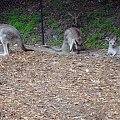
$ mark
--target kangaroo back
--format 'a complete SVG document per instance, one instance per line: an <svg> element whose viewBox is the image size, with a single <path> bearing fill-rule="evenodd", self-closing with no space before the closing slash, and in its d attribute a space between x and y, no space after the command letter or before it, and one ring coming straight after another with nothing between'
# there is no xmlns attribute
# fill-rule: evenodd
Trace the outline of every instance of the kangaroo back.
<svg viewBox="0 0 120 120"><path fill-rule="evenodd" d="M64 40L67 40L70 47L70 51L71 50L73 49L73 45L75 45L75 48L78 53L79 53L80 50L83 50L84 46L84 41L82 32L80 31L81 30L75 27L73 27L68 29L67 29L64 34Z"/></svg>
<svg viewBox="0 0 120 120"><path fill-rule="evenodd" d="M64 39L68 38L66 39L75 39L78 43L80 46L83 42L83 37L82 39L83 35L82 32L77 28L76 27L72 27L72 28L67 29L64 34L64 35L66 38Z"/></svg>
<svg viewBox="0 0 120 120"><path fill-rule="evenodd" d="M6 24L0 24L0 36L5 35L8 41L10 42L14 40L16 40L19 47L21 47L22 50L27 51L33 51L33 50L25 48L25 45L24 47L22 36L21 36L19 31L14 27L10 25Z"/></svg>
<svg viewBox="0 0 120 120"><path fill-rule="evenodd" d="M78 54L80 50L84 50L84 44L83 35L81 31L77 28L75 27L71 27L73 28L68 28L64 33L64 38L62 46L60 49L57 49L48 45L43 46L49 48L50 48L58 52L66 52L67 53L76 51Z"/></svg>

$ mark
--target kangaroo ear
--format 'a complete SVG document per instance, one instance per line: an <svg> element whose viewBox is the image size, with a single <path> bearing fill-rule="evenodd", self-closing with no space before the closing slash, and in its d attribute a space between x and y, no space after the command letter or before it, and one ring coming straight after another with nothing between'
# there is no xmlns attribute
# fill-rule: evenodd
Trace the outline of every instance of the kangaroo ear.
<svg viewBox="0 0 120 120"><path fill-rule="evenodd" d="M115 35L113 38L113 39L115 42L117 38L116 37Z"/></svg>
<svg viewBox="0 0 120 120"><path fill-rule="evenodd" d="M109 39L111 38L107 37L104 39L108 42L111 40Z"/></svg>

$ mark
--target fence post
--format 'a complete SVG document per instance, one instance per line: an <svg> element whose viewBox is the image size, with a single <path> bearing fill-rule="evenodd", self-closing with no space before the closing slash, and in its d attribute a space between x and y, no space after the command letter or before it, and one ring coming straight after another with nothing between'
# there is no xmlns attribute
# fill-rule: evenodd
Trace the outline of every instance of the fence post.
<svg viewBox="0 0 120 120"><path fill-rule="evenodd" d="M42 45L46 44L44 42L44 31L43 18L43 0L40 0L40 11L41 23L41 28L42 36L41 41Z"/></svg>

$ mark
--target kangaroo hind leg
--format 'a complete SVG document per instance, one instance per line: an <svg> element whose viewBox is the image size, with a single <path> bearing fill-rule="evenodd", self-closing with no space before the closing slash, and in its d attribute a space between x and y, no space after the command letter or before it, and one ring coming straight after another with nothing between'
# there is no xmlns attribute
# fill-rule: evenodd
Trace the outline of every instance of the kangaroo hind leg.
<svg viewBox="0 0 120 120"><path fill-rule="evenodd" d="M74 40L72 39L68 41L68 43L70 47L70 52L74 52L73 51Z"/></svg>
<svg viewBox="0 0 120 120"><path fill-rule="evenodd" d="M7 38L5 37L1 37L1 39L0 39L3 46L3 52L0 52L0 56L5 56L9 54L9 43Z"/></svg>

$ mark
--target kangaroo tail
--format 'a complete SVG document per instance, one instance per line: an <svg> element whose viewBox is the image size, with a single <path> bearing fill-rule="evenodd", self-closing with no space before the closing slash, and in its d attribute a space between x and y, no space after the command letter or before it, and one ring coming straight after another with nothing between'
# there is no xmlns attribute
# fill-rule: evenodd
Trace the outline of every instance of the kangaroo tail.
<svg viewBox="0 0 120 120"><path fill-rule="evenodd" d="M60 49L52 47L52 51L53 50L57 52L62 52L62 48L58 48Z"/></svg>
<svg viewBox="0 0 120 120"><path fill-rule="evenodd" d="M24 46L23 39L19 32L18 33L19 35L17 40L18 44L22 50L26 52L29 51L35 51L32 49L28 49Z"/></svg>
<svg viewBox="0 0 120 120"><path fill-rule="evenodd" d="M25 51L25 52L30 51L35 51L32 49L28 49L23 45L25 44L22 44L21 49Z"/></svg>
<svg viewBox="0 0 120 120"><path fill-rule="evenodd" d="M49 48L57 52L62 52L62 48L56 48L48 45L44 45L45 48Z"/></svg>

